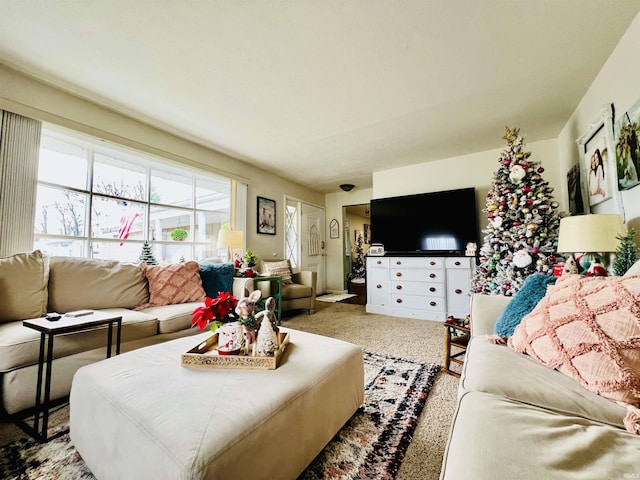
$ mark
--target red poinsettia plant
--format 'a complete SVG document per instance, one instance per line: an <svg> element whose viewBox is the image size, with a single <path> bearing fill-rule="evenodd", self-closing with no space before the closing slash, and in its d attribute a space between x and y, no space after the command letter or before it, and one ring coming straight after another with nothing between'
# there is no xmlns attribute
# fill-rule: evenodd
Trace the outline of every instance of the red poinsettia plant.
<svg viewBox="0 0 640 480"><path fill-rule="evenodd" d="M238 301L230 292L220 292L216 298L205 297L204 306L197 307L192 314L192 327L197 326L203 331L209 323L214 322L216 329L218 325L238 320L238 316L235 311Z"/></svg>

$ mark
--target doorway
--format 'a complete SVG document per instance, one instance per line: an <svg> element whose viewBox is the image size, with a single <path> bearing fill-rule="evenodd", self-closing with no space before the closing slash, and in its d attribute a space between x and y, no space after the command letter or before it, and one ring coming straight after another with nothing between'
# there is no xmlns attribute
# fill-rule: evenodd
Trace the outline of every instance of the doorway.
<svg viewBox="0 0 640 480"><path fill-rule="evenodd" d="M351 293L354 290L363 291L366 274L366 253L370 246L371 237L370 220L370 206L367 202L366 204L349 205L343 207L343 229L345 233L344 238L344 288Z"/></svg>
<svg viewBox="0 0 640 480"><path fill-rule="evenodd" d="M307 271L313 271L317 272L316 295L326 292L325 251L325 234L324 230L325 218L325 212L324 208L306 203L287 196L286 200L285 241L285 255L295 269Z"/></svg>

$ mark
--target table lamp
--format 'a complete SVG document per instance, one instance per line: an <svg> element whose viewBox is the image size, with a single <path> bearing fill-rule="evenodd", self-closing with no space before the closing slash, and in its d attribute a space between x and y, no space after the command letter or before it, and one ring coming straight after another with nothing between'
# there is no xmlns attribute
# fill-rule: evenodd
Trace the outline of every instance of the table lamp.
<svg viewBox="0 0 640 480"><path fill-rule="evenodd" d="M588 214L582 215L565 217L560 220L558 246L556 250L560 253L583 253L579 263L581 268L586 272L593 262L602 262L606 269L606 264L601 254L615 252L619 244L618 235L624 235L627 231L619 214Z"/></svg>
<svg viewBox="0 0 640 480"><path fill-rule="evenodd" d="M234 249L240 249L244 248L243 232L239 230L221 229L218 234L217 249L225 249L227 257L226 260L228 261L232 261L232 253Z"/></svg>

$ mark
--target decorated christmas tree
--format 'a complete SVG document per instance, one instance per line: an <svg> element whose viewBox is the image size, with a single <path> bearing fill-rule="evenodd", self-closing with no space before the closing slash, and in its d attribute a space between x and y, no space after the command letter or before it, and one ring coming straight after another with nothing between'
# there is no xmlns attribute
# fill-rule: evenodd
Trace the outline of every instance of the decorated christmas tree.
<svg viewBox="0 0 640 480"><path fill-rule="evenodd" d="M364 279L366 275L366 270L364 253L363 248L363 238L361 233L359 232L356 239L354 259L352 265L352 279Z"/></svg>
<svg viewBox="0 0 640 480"><path fill-rule="evenodd" d="M544 171L539 162L529 160L531 153L524 151L525 145L518 128L505 128L506 147L498 159L500 166L494 174L491 188L487 195L485 212L489 223L483 231L483 243L479 255L479 263L476 268L472 282L472 291L479 293L512 296L519 290L526 278L533 273L539 272L551 275L556 258L556 243L560 219L556 210L559 205L552 197L553 188L541 177Z"/></svg>
<svg viewBox="0 0 640 480"><path fill-rule="evenodd" d="M153 254L152 249L148 241L143 244L141 255L140 253L139 261L144 261L148 265L157 265L157 262Z"/></svg>

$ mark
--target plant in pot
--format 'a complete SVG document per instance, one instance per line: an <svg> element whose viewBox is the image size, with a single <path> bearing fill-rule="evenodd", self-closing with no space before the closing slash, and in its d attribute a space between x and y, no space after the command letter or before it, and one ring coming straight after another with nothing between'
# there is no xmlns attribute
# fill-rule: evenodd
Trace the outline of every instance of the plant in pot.
<svg viewBox="0 0 640 480"><path fill-rule="evenodd" d="M174 241L182 241L186 239L188 235L187 231L185 229L179 228L175 228L175 229L171 231L170 236Z"/></svg>
<svg viewBox="0 0 640 480"><path fill-rule="evenodd" d="M247 277L248 276L253 276L253 267L257 266L258 259L257 257L251 250L247 249L244 256L244 260L246 267L245 273L248 273Z"/></svg>

